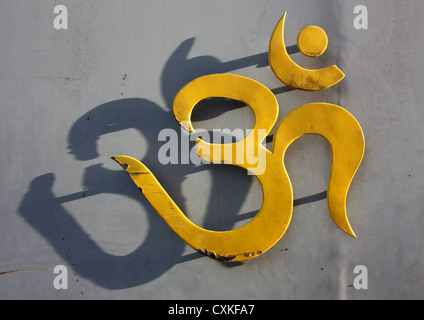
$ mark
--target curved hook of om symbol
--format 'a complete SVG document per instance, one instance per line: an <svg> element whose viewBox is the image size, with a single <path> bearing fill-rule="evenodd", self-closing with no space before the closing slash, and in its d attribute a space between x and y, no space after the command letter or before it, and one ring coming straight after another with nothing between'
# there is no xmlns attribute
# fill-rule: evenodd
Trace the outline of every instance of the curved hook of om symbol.
<svg viewBox="0 0 424 320"><path fill-rule="evenodd" d="M286 49L284 38L284 29L286 14L285 13L275 28L271 37L268 52L270 66L277 77L281 81L288 86L297 89L309 91L316 91L325 89L330 87L342 80L345 76L343 72L335 65L316 70L311 70L305 69L296 64L290 57ZM308 56L312 57L321 55L327 49L327 36L324 30L316 26L309 26L300 31L298 37L297 44L301 52Z"/></svg>
<svg viewBox="0 0 424 320"><path fill-rule="evenodd" d="M350 235L356 237L346 215L346 197L351 182L362 160L365 147L363 132L357 120L347 111L339 106L326 103L313 103L301 106L286 115L281 121L274 135L272 153L261 144L273 127L278 117L278 103L273 93L265 86L254 80L234 74L214 74L197 78L186 85L176 94L173 107L175 117L188 131L194 132L191 122L191 113L196 104L205 98L220 97L242 101L254 111L255 123L252 131L242 140L235 143L222 145L210 144L200 139L196 142L197 155L210 162L237 165L255 174L261 184L263 193L263 203L257 215L247 224L237 229L219 232L205 229L193 224L184 214L170 197L149 169L139 161L129 156L116 156L112 158L123 167L166 223L189 245L200 252L212 258L227 262L243 261L260 255L272 247L284 234L289 225L293 209L293 193L291 183L284 165L285 152L293 141L305 134L319 134L326 138L331 145L332 159L327 198L329 211L333 219L340 228ZM252 152L264 154L265 169L250 164L248 159L252 159ZM230 148L232 152L225 152L225 148Z"/></svg>

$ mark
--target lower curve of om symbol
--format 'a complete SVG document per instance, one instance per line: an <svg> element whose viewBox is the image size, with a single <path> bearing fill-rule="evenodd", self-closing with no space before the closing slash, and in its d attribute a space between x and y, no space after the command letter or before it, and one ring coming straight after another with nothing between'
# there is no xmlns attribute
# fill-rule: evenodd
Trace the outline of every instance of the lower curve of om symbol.
<svg viewBox="0 0 424 320"><path fill-rule="evenodd" d="M332 156L327 198L330 215L338 226L348 234L355 237L347 217L346 208L346 197L351 182L363 158L365 147L364 135L358 122L348 111L337 105L326 103L312 103L296 108L282 119L275 131L271 153L261 144L276 123L278 115L278 103L273 93L266 87L257 81L234 74L213 74L197 78L184 86L176 95L173 106L174 115L180 124L190 132L194 132L191 122L191 112L199 101L212 97L228 98L243 102L253 110L255 117L255 123L252 130L243 140L230 144L210 144L199 138L196 142L196 150L201 158L210 162L237 165L256 175L262 187L263 195L263 203L257 215L248 223L237 229L217 232L201 228L190 221L170 197L152 173L143 163L129 156L116 156L112 158L123 167L151 204L171 228L191 247L212 258L227 262L241 261L257 257L271 248L285 233L291 220L293 208L293 192L291 183L284 164L285 153L292 142L306 134L317 134L326 138L330 144ZM269 51L269 59L272 70L283 83L294 88L304 90L321 90L330 87L340 81L345 76L336 65L318 70L303 69L292 61L287 53L284 41L284 26L286 13L274 29L270 42ZM316 57L324 51L327 45L327 36L321 28L314 26L308 26L300 32L298 38L298 46L302 53ZM264 155L265 166L261 168L251 165L247 159L261 151ZM230 148L232 152L222 152L225 148Z"/></svg>

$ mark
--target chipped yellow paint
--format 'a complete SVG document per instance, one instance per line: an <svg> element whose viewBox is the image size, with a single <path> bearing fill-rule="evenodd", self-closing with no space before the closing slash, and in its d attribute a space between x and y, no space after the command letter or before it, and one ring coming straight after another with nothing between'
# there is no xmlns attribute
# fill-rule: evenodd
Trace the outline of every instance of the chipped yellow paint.
<svg viewBox="0 0 424 320"><path fill-rule="evenodd" d="M275 75L286 85L296 89L312 91L322 90L330 87L342 80L345 76L343 72L335 65L316 70L309 70L301 67L291 59L286 49L284 37L284 29L286 12L275 28L270 40L268 53L270 65ZM301 37L301 46L299 49L306 52L311 48L313 53L316 47L322 47L323 37L322 33L315 28L307 28L305 32L305 28ZM312 41L309 36L313 33L321 34L316 40ZM306 39L302 42L302 37ZM325 34L325 39L327 38Z"/></svg>
<svg viewBox="0 0 424 320"><path fill-rule="evenodd" d="M239 166L256 175L262 187L263 203L258 213L250 222L239 228L227 231L215 231L204 229L192 223L171 198L150 170L138 160L128 156L118 156L112 157L123 167L166 223L189 245L200 252L212 258L227 262L243 261L260 255L270 249L285 233L291 220L293 208L293 193L291 183L284 164L285 153L292 142L301 136L307 134L318 134L326 138L331 146L332 159L327 198L330 215L338 226L351 236L355 237L346 213L346 198L350 184L363 158L365 147L363 132L359 124L351 114L340 106L326 103L313 103L304 105L295 109L283 118L275 131L272 152L266 149L262 143L277 121L279 108L276 98L270 90L259 82L235 74L214 74L197 78L186 85L176 94L173 109L177 121L189 131L194 132L191 120L192 111L199 102L210 97L221 97L241 101L251 108L255 116L255 123L251 132L242 140L235 143L223 145L210 144L200 139L196 140L197 155L210 162L218 162ZM274 72L278 75L287 68L290 77L305 90L316 90L333 85L339 79L341 74L335 66L316 71L304 70L290 63L280 54L275 54L276 44L284 48L284 42L274 40L282 36L285 14L271 37L270 55ZM300 36L302 51L316 53L325 50L323 38L316 44L309 43L305 37L316 31L323 34L314 28L305 30ZM260 170L247 161L253 153L257 154L261 151L264 155L265 167ZM262 130L266 133L258 139L252 138ZM253 144L253 148L237 147ZM224 152L228 148L233 152ZM312 80L304 82L308 77Z"/></svg>

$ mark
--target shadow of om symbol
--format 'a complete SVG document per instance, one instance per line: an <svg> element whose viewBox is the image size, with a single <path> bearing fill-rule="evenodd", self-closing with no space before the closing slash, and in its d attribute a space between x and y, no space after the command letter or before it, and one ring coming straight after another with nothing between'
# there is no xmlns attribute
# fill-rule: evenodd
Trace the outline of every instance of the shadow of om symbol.
<svg viewBox="0 0 424 320"><path fill-rule="evenodd" d="M152 173L144 164L129 156L118 156L112 157L123 167L166 223L189 245L198 251L214 259L229 262L241 261L257 257L269 249L283 236L289 225L293 209L293 192L290 180L284 164L285 153L290 144L304 134L318 134L327 139L331 147L332 156L327 198L329 212L336 224L349 235L356 237L347 218L346 207L346 197L351 182L363 158L365 147L364 135L358 122L348 111L337 105L326 103L312 103L301 106L288 113L280 122L274 136L272 153L261 144L278 120L278 103L275 96L267 87L252 79L233 74L212 74L197 78L184 86L175 97L172 110L178 122L189 132L194 132L191 122L192 110L199 101L212 97L219 97L232 99L243 102L253 110L255 117L255 123L252 130L243 140L230 144L211 144L198 138L196 142L197 153L204 160L240 166L256 176L261 184L263 193L263 203L257 215L248 223L237 229L217 232L201 228L190 221L170 197ZM314 91L326 89L339 82L344 76L343 72L336 66L315 70L302 69L288 55L284 41L285 14L275 28L270 40L268 56L271 67L275 75L286 85L296 89ZM324 52L327 46L327 35L320 27L308 26L300 32L297 41L300 51L306 55L314 57ZM252 159L253 153L263 154L263 166L249 164L248 158Z"/></svg>

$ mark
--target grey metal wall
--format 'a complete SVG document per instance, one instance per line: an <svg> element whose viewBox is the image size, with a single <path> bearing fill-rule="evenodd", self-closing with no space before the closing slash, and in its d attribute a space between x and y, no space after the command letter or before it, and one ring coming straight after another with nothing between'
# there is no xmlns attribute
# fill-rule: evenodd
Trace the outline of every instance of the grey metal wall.
<svg viewBox="0 0 424 320"><path fill-rule="evenodd" d="M424 3L418 0L399 1L299 0L142 1L128 0L53 1L3 0L0 4L0 293L0 299L341 299L411 299L424 297L424 277L423 236L424 214L423 80L424 64L420 54L424 48L423 27ZM302 104L321 101L341 105L356 117L364 130L366 145L365 159L352 183L347 202L348 216L358 239L348 236L332 222L323 194L327 187L331 156L328 143L321 137L304 136L289 148L286 160L296 199L291 225L282 239L268 253L242 264L229 265L203 257L185 244L160 218L118 165L109 158L114 155L127 154L144 161L191 220L204 227L217 230L228 230L247 223L261 206L262 196L258 180L231 166L160 165L157 152L164 143L157 140L159 131L165 128L179 130L171 109L174 94L187 82L201 75L230 71L260 81L275 92L280 106L280 117ZM346 79L330 89L314 93L287 89L276 78L268 65L267 54L269 39L274 27L287 10L286 39L292 58L304 67L313 68L336 64L346 73ZM227 109L215 104L214 108L200 107L194 114L197 128L249 128L254 122L253 114L247 107ZM304 57L295 49L296 37L301 28L313 24L321 26L329 35L329 46L325 55L313 59ZM367 5L369 18L367 30L355 30L353 7L358 4ZM68 7L68 30L55 30L53 8L58 4ZM353 286L355 265L365 265L368 271L368 290L358 290ZM68 289L56 290L53 285L55 265L65 265L68 270Z"/></svg>

